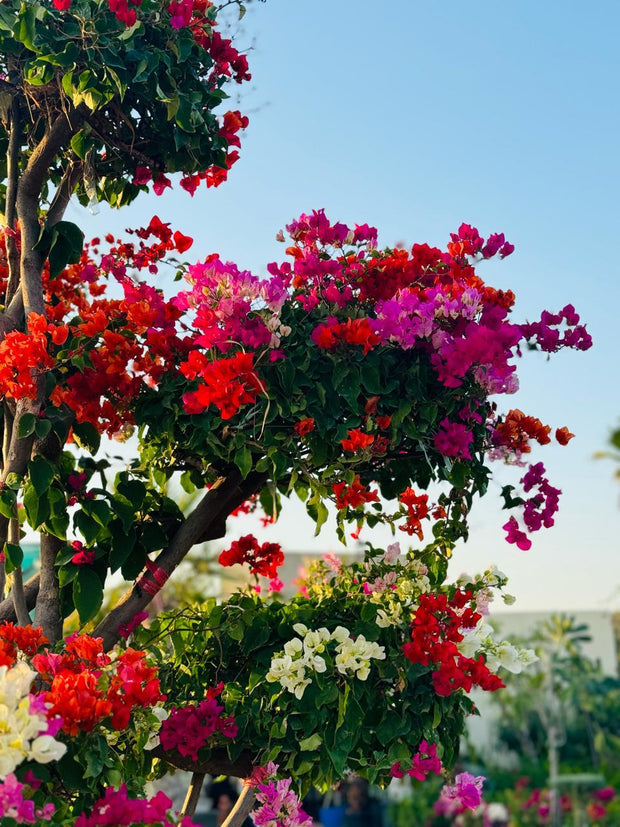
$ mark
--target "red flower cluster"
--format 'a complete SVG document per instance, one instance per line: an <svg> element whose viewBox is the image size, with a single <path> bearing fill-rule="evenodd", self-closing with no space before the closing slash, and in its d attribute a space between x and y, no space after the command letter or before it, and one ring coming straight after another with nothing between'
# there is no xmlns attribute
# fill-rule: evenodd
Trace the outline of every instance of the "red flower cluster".
<svg viewBox="0 0 620 827"><path fill-rule="evenodd" d="M482 617L471 608L472 593L458 589L451 600L444 594L422 594L411 627L412 640L403 645L403 652L411 662L425 666L432 665L438 666L432 675L433 685L438 695L447 696L462 688L468 693L474 685L484 690L494 691L504 686L500 678L490 672L481 655L478 659L467 658L460 654L456 644L463 640L460 630L474 627Z"/></svg>
<svg viewBox="0 0 620 827"><path fill-rule="evenodd" d="M424 535L422 527L421 520L427 518L429 514L428 499L428 494L417 495L413 489L409 487L399 495L399 500L407 509L408 516L405 524L399 527L402 531L407 532L410 536L414 534L422 541Z"/></svg>
<svg viewBox="0 0 620 827"><path fill-rule="evenodd" d="M60 343L66 339L68 330L64 325L59 328L47 322L44 316L32 312L28 317L27 332L11 331L0 343L0 396L5 396L17 400L25 398L35 399L37 392L37 377L54 366L54 361L49 352L49 345L46 333L52 334L53 341Z"/></svg>
<svg viewBox="0 0 620 827"><path fill-rule="evenodd" d="M344 322L338 322L336 318L330 316L325 323L317 325L310 336L319 348L331 350L342 342L349 344L362 346L364 355L381 342L380 338L372 329L367 318L353 319L348 319Z"/></svg>
<svg viewBox="0 0 620 827"><path fill-rule="evenodd" d="M211 404L215 405L220 411L222 419L229 419L235 415L241 406L252 403L264 388L253 368L253 354L240 352L229 358L223 358L214 361L200 351L192 350L188 356L187 360L180 365L180 370L187 379L201 379L198 389L184 394L183 399L186 412L191 414L203 412Z"/></svg>
<svg viewBox="0 0 620 827"><path fill-rule="evenodd" d="M169 717L163 721L160 733L160 742L165 750L176 749L181 755L190 757L194 760L198 761L200 749L207 745L209 740L220 734L229 739L235 738L238 730L234 717L230 716L226 717L221 715L225 708L216 702L215 697L221 693L221 686L213 690L208 690L206 699L199 704L172 709Z"/></svg>
<svg viewBox="0 0 620 827"><path fill-rule="evenodd" d="M40 693L48 708L49 719L59 716L63 719L62 730L71 736L90 731L103 720L109 718L111 727L121 730L128 726L132 710L137 707L150 707L166 698L161 693L156 667L148 666L144 652L128 648L114 659L104 652L101 639L82 634L68 637L62 654L51 653L46 649L40 652L49 642L40 629L30 626L20 627L4 622L0 627L0 665L14 665L18 650L31 658L32 667L40 676L43 683Z"/></svg>
<svg viewBox="0 0 620 827"><path fill-rule="evenodd" d="M234 541L229 549L222 551L218 559L221 565L228 567L237 564L249 563L251 573L271 578L276 578L278 573L277 569L284 561L284 556L280 544L264 542L261 546L254 535L250 534L241 537L238 541Z"/></svg>
<svg viewBox="0 0 620 827"><path fill-rule="evenodd" d="M17 655L19 651L31 657L42 647L50 642L42 632L42 628L29 625L21 627L4 621L0 626L0 666L13 666L17 659Z"/></svg>
<svg viewBox="0 0 620 827"><path fill-rule="evenodd" d="M358 429L354 429L347 432L348 436L340 441L344 450L355 453L361 450L368 448L375 441L375 437L373 435L364 433Z"/></svg>
<svg viewBox="0 0 620 827"><path fill-rule="evenodd" d="M378 502L379 498L376 491L371 491L364 485L360 481L359 475L355 475L353 482L349 486L343 481L332 485L332 490L336 497L336 505L338 509L343 509L348 507L355 508L368 502Z"/></svg>
<svg viewBox="0 0 620 827"><path fill-rule="evenodd" d="M304 436L314 430L315 426L315 422L314 418L305 418L296 423L294 427L295 432L300 436Z"/></svg>

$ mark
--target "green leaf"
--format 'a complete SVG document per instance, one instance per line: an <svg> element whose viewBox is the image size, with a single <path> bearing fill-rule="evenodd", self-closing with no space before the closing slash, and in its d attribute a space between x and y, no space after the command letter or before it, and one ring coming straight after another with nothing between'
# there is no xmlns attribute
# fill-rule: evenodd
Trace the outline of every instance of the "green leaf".
<svg viewBox="0 0 620 827"><path fill-rule="evenodd" d="M244 479L246 478L252 467L252 454L247 446L243 446L237 450L234 456L234 463L236 464Z"/></svg>
<svg viewBox="0 0 620 827"><path fill-rule="evenodd" d="M23 438L27 437L34 433L35 429L35 425L37 421L37 417L31 413L25 413L20 417L18 425L18 437Z"/></svg>
<svg viewBox="0 0 620 827"><path fill-rule="evenodd" d="M7 574L11 573L22 565L23 559L23 549L18 545L7 543L5 545L5 570Z"/></svg>
<svg viewBox="0 0 620 827"><path fill-rule="evenodd" d="M56 469L54 465L47 460L42 455L37 455L28 465L28 469L30 480L37 494L42 495L48 490L54 478Z"/></svg>
<svg viewBox="0 0 620 827"><path fill-rule="evenodd" d="M78 446L88 450L92 455L96 454L100 446L101 436L95 427L88 422L73 424L73 435Z"/></svg>
<svg viewBox="0 0 620 827"><path fill-rule="evenodd" d="M23 483L23 477L19 474L15 472L12 472L7 475L5 483L6 487L12 490L17 491L22 487Z"/></svg>
<svg viewBox="0 0 620 827"><path fill-rule="evenodd" d="M45 419L37 418L34 429L36 435L39 439L43 439L48 436L52 428L52 424L49 419Z"/></svg>
<svg viewBox="0 0 620 827"><path fill-rule="evenodd" d="M76 155L81 159L84 160L88 151L86 133L84 129L80 129L71 139L71 148Z"/></svg>
<svg viewBox="0 0 620 827"><path fill-rule="evenodd" d="M142 526L141 541L148 552L157 551L163 548L167 545L168 539L165 533L161 527L154 523L147 523Z"/></svg>
<svg viewBox="0 0 620 827"><path fill-rule="evenodd" d="M0 30L12 32L15 25L15 19L14 10L9 9L6 5L2 4L0 6Z"/></svg>
<svg viewBox="0 0 620 827"><path fill-rule="evenodd" d="M49 500L45 493L38 494L33 484L28 483L24 486L23 497L23 502L26 512L28 524L34 529L38 528L50 517L50 505Z"/></svg>
<svg viewBox="0 0 620 827"><path fill-rule="evenodd" d="M314 733L314 734L304 739L299 742L299 746L300 750L305 751L314 751L320 747L323 742L322 737L318 733Z"/></svg>
<svg viewBox="0 0 620 827"><path fill-rule="evenodd" d="M80 509L74 514L74 525L80 531L88 546L96 540L102 529L100 524L92 517Z"/></svg>
<svg viewBox="0 0 620 827"><path fill-rule="evenodd" d="M23 3L19 13L19 23L15 35L16 39L31 51L36 51L34 44L36 15L34 6Z"/></svg>
<svg viewBox="0 0 620 827"><path fill-rule="evenodd" d="M68 585L73 582L79 570L77 566L62 566L58 572L58 576L59 584L61 588Z"/></svg>
<svg viewBox="0 0 620 827"><path fill-rule="evenodd" d="M73 600L75 607L78 612L81 625L83 625L95 615L101 606L103 601L103 586L99 577L91 567L81 566L78 571L73 583Z"/></svg>
<svg viewBox="0 0 620 827"><path fill-rule="evenodd" d="M127 531L123 527L117 520L108 525L112 536L112 545L109 557L109 563L111 572L118 570L130 556L136 543L136 531L132 528Z"/></svg>
<svg viewBox="0 0 620 827"><path fill-rule="evenodd" d="M336 731L341 728L345 718L350 691L350 685L346 683L343 693L339 693L338 700L338 713L337 722L335 728Z"/></svg>
<svg viewBox="0 0 620 827"><path fill-rule="evenodd" d="M50 275L53 279L63 271L67 264L79 262L83 250L84 234L76 224L62 220L53 225L53 238L49 253Z"/></svg>
<svg viewBox="0 0 620 827"><path fill-rule="evenodd" d="M5 488L0 491L0 514L9 520L15 516L16 493L13 490Z"/></svg>
<svg viewBox="0 0 620 827"><path fill-rule="evenodd" d="M135 511L139 511L143 503L147 493L147 489L144 483L139 480L129 478L125 472L118 475L116 487L117 492L127 499L132 505Z"/></svg>

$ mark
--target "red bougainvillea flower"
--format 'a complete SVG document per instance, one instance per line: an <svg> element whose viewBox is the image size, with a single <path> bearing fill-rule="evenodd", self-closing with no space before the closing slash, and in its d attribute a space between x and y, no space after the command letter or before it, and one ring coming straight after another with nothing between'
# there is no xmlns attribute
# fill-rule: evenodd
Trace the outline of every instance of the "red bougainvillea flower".
<svg viewBox="0 0 620 827"><path fill-rule="evenodd" d="M374 442L375 438L373 435L364 433L358 429L354 429L347 432L348 436L340 441L344 450L355 453L361 450L368 448Z"/></svg>
<svg viewBox="0 0 620 827"><path fill-rule="evenodd" d="M312 340L322 349L332 349L342 342L362 346L364 355L382 341L373 330L368 319L364 318L358 319L348 319L344 322L338 322L335 317L331 317L323 324L319 324L314 330L311 335Z"/></svg>
<svg viewBox="0 0 620 827"><path fill-rule="evenodd" d="M472 596L470 592L458 589L450 600L445 594L422 594L411 625L411 641L403 644L403 652L410 661L422 665L435 667L432 676L433 686L438 695L447 696L462 688L468 693L474 685L488 691L494 691L504 686L500 678L489 671L482 656L476 659L463 657L456 645L463 640L462 629L474 628L482 616L470 607Z"/></svg>
<svg viewBox="0 0 620 827"><path fill-rule="evenodd" d="M400 530L406 531L410 536L414 534L421 540L424 538L421 521L429 516L428 494L417 495L413 489L409 487L399 495L399 501L406 507L408 516L405 524L400 526Z"/></svg>
<svg viewBox="0 0 620 827"><path fill-rule="evenodd" d="M294 429L299 436L303 436L309 433L314 430L315 426L315 422L314 418L309 417L299 421L295 424Z"/></svg>
<svg viewBox="0 0 620 827"><path fill-rule="evenodd" d="M30 657L34 656L38 650L49 643L48 639L43 633L41 627L33 627L32 625L18 626L8 622L1 622L0 627L0 665L12 666L16 660L18 651Z"/></svg>
<svg viewBox="0 0 620 827"><path fill-rule="evenodd" d="M249 534L232 543L229 549L222 551L218 559L221 565L228 567L237 564L249 563L251 573L274 579L277 578L277 569L284 561L284 556L280 544L264 542L261 546L254 535Z"/></svg>
<svg viewBox="0 0 620 827"><path fill-rule="evenodd" d="M338 509L355 508L368 502L378 502L379 498L376 491L371 491L364 485L360 481L359 475L356 475L352 483L348 485L343 481L332 485L332 490L336 497L336 505Z"/></svg>
<svg viewBox="0 0 620 827"><path fill-rule="evenodd" d="M213 361L200 351L191 351L186 362L180 364L180 370L187 379L199 378L200 382L198 389L184 394L183 399L186 412L191 414L203 412L211 404L215 405L220 411L222 419L231 419L243 405L252 403L264 388L253 368L253 354L240 352L231 357Z"/></svg>

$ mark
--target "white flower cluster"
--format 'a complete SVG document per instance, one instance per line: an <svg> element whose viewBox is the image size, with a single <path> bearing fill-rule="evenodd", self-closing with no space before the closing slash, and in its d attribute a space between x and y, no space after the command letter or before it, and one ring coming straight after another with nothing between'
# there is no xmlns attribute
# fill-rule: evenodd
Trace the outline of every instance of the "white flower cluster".
<svg viewBox="0 0 620 827"><path fill-rule="evenodd" d="M483 585L483 588L478 591L476 595L476 610L483 615L489 615L489 605L494 599L493 589L502 589L508 581L508 577L493 564L482 574L477 574L474 578L464 572L458 579L457 584L465 589L470 584ZM511 595L503 593L502 599L506 605L511 605L515 602L515 598Z"/></svg>
<svg viewBox="0 0 620 827"><path fill-rule="evenodd" d="M20 662L12 667L0 666L0 778L4 778L25 760L33 760L39 763L48 763L62 757L66 751L66 746L55 740L53 736L45 733L49 727L42 702L33 699L29 694L30 687L37 674L24 663Z"/></svg>
<svg viewBox="0 0 620 827"><path fill-rule="evenodd" d="M324 673L327 669L327 662L323 656L330 643L337 643L333 650L335 654L334 663L336 669L341 675L366 680L369 674L371 659L383 660L386 656L384 647L367 640L362 634L353 639L346 627L338 626L332 633L325 627L310 631L304 624L298 623L293 628L300 637L288 641L284 647L284 652L273 657L266 678L268 682L278 682L297 698L301 699L307 686L312 682L308 672Z"/></svg>
<svg viewBox="0 0 620 827"><path fill-rule="evenodd" d="M461 630L464 639L456 645L462 655L469 658L481 652L485 654L486 664L490 671L496 673L501 667L515 674L519 673L539 659L534 650L517 648L508 641L497 642L493 638L493 627L482 618L475 628L467 630Z"/></svg>

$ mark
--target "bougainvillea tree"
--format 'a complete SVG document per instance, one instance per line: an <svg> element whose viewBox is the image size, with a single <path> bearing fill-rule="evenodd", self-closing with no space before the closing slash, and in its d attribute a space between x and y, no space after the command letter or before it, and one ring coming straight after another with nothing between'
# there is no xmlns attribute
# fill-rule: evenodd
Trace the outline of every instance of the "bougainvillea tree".
<svg viewBox="0 0 620 827"><path fill-rule="evenodd" d="M547 480L543 463L525 463L533 443L567 442L573 435L499 401L517 390L516 359L522 349L588 348L591 341L571 304L530 324L512 320L513 295L484 284L475 267L514 250L501 233L484 237L464 223L443 250L418 243L411 250L379 248L373 227L332 223L321 210L288 224L284 261L270 264L261 278L213 255L196 264L179 264L193 240L155 216L125 238L85 239L78 227L62 218L70 198L121 206L149 187L160 195L177 172L184 189L221 184L236 157L244 116L221 107L227 82L249 78L246 60L218 30L215 7L207 0L55 0L51 3L10 1L0 6L4 224L1 241L0 390L3 418L0 524L2 563L0 622L0 804L7 823L108 824L176 824L165 795L145 799L144 782L177 766L195 773L184 812L192 813L205 772L226 772L249 780L235 821L256 797L255 823L304 824L291 783L325 787L350 769L381 785L406 774L418 780L451 769L473 686L493 691L503 686L499 668L521 670L533 655L493 639L485 619L494 593L506 584L496 568L447 583L447 559L468 533L468 513L488 485L493 460L515 465L515 484L504 487L507 541L527 550L533 533L552 524L561 492ZM364 560L347 567L333 555L313 567L290 602L277 600L283 548L250 535L232 537L219 559L222 566L244 564L273 598L253 589L149 619L152 600L195 543L224 536L229 515L259 507L273 521L284 497L299 496L320 531L332 505L343 542L381 523L392 528L396 540L384 550L369 545ZM101 437L125 438L137 433L136 457L113 476ZM95 626L108 574L119 572L129 585L126 594ZM21 540L28 529L40 537L40 571L24 584ZM184 286L173 296L158 287L159 264L172 257ZM173 481L203 496L188 515L168 496ZM449 794L470 804L478 796L481 781L460 776ZM80 630L66 636L65 620Z"/></svg>

